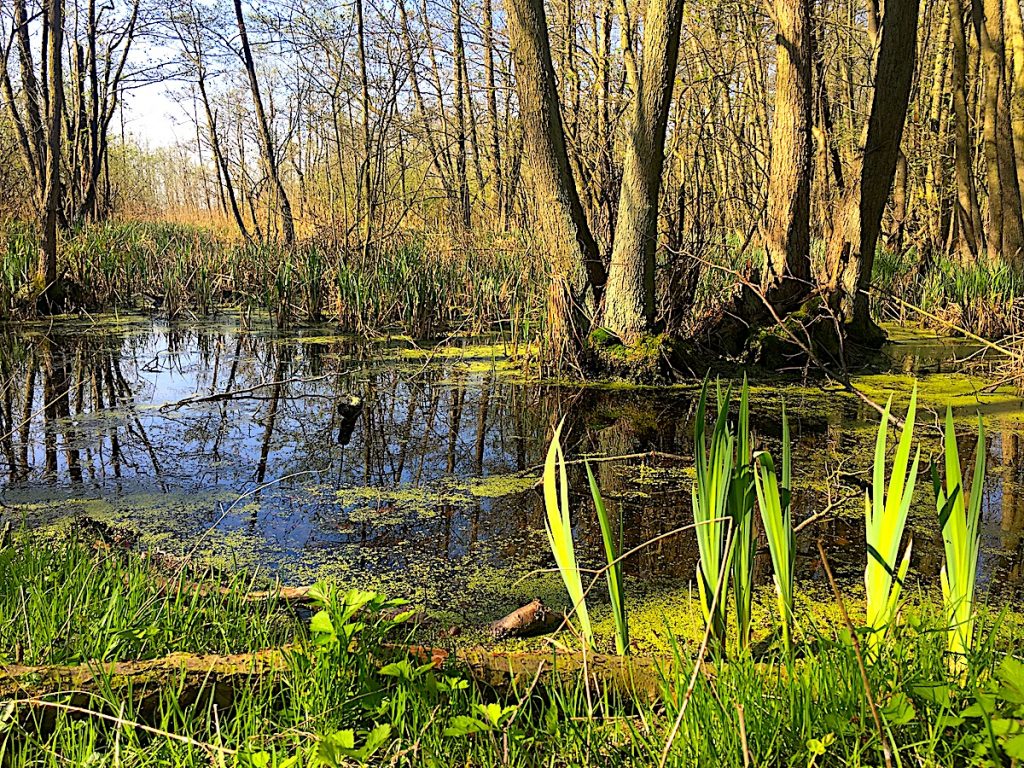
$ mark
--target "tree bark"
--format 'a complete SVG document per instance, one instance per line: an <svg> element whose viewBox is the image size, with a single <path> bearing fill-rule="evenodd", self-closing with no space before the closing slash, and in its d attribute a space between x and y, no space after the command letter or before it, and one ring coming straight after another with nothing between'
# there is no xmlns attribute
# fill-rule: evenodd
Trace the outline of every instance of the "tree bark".
<svg viewBox="0 0 1024 768"><path fill-rule="evenodd" d="M507 7L510 46L516 73L516 87L523 124L528 174L536 223L536 241L546 254L551 274L547 313L549 354L554 359L577 359L584 344L584 300L588 284L598 302L606 281L606 274L594 239L585 218L567 152L543 0L509 0Z"/></svg>
<svg viewBox="0 0 1024 768"><path fill-rule="evenodd" d="M878 50L875 83L859 177L851 186L843 202L839 223L827 247L826 261L829 277L828 293L831 305L850 336L865 343L878 344L885 336L870 317L868 298L875 252L884 208L891 192L901 143L915 65L919 0L888 0Z"/></svg>
<svg viewBox="0 0 1024 768"><path fill-rule="evenodd" d="M775 109L771 133L771 153L765 233L766 269L762 279L762 290L773 306L787 312L791 303L809 294L811 274L810 247L810 198L812 175L812 37L810 0L777 0L774 5L776 29L776 76Z"/></svg>
<svg viewBox="0 0 1024 768"><path fill-rule="evenodd" d="M45 169L46 184L43 199L43 222L38 270L38 279L43 287L43 304L52 304L57 277L58 219L61 207L62 189L60 169L64 104L63 61L62 62L64 0L47 0L46 24L48 41L47 55L49 78L49 99L47 121L47 145Z"/></svg>
<svg viewBox="0 0 1024 768"><path fill-rule="evenodd" d="M655 321L655 277L659 200L668 116L674 89L681 23L684 0L651 0L646 8L642 69L637 75L632 108L632 123L625 151L616 227L608 278L603 324L626 344L634 344L643 334L653 330Z"/></svg>
<svg viewBox="0 0 1024 768"><path fill-rule="evenodd" d="M989 208L988 252L991 258L1003 258L1013 261L1017 259L1024 245L1024 227L1009 112L1009 93L1006 73L1003 8L1002 0L978 0L973 3L974 19L981 45L981 52L984 69L984 113L983 136Z"/></svg>
<svg viewBox="0 0 1024 768"><path fill-rule="evenodd" d="M984 249L982 220L972 170L972 142L970 134L970 117L967 100L966 79L968 60L963 5L962 0L950 0L950 27L952 44L951 81L954 133L954 171L957 189L956 204L956 219L960 229L960 239L971 256L975 257Z"/></svg>

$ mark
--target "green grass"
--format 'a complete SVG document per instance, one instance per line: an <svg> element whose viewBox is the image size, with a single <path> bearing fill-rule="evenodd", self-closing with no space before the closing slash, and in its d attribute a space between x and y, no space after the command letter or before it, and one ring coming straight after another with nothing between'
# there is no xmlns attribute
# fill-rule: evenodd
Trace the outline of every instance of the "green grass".
<svg viewBox="0 0 1024 768"><path fill-rule="evenodd" d="M561 422L554 432L546 458L543 475L543 488L545 512L545 526L549 543L557 569L562 579L569 597L570 615L578 621L584 644L593 647L593 632L589 616L582 574L577 563L566 466L560 440Z"/></svg>
<svg viewBox="0 0 1024 768"><path fill-rule="evenodd" d="M727 419L728 413L725 405L729 400L729 393L717 396L718 412L710 438L706 438L706 411L708 383L706 378L699 398L694 427L694 435L696 479L692 489L692 509L700 558L697 567L697 582L706 621L709 625L714 648L720 652L724 651L726 634L726 604L731 560L734 552L733 539L735 534L729 503L733 485L734 451L735 439Z"/></svg>
<svg viewBox="0 0 1024 768"><path fill-rule="evenodd" d="M922 271L920 253L912 249L898 255L880 248L876 255L873 273L872 313L878 320L891 319L932 327L949 332L952 325L987 339L999 339L1020 334L1024 329L1024 303L1020 299L1024 289L1024 273L1004 262L992 262L985 255L965 263L940 255ZM921 315L906 305L911 304L929 314Z"/></svg>
<svg viewBox="0 0 1024 768"><path fill-rule="evenodd" d="M337 592L324 584L307 632L295 631L288 668L273 678L259 678L236 688L230 707L209 697L186 701L171 684L144 705L102 692L75 705L116 718L117 722L57 710L48 736L39 709L0 704L0 764L11 767L85 765L192 766L322 766L389 765L552 766L659 765L668 741L666 765L830 765L879 766L884 740L902 765L1007 765L1022 752L1024 666L1006 654L1021 640L1000 630L997 617L982 613L985 641L967 655L963 672L951 676L945 661L945 635L935 611L922 604L880 649L867 674L884 730L876 732L854 654L841 625L818 631L795 664L782 655L754 660L744 655L718 664L713 675L691 677L690 645L676 646L682 664L663 674L652 696L628 701L577 678L498 692L475 684L457 664L436 670L388 647L408 642L408 631L385 611L397 604L371 592ZM103 614L117 582L154 605L155 612L130 614L123 630L144 631L151 626L166 626L166 614L194 615L184 636L160 648L243 650L273 638L262 626L275 617L245 614L249 637L230 629L242 625L239 597L246 584L235 581L226 611L213 604L184 605L136 577L148 568L138 559L98 556L74 542L42 546L24 541L0 551L4 558L44 564L66 578L40 585L20 580L38 572L20 565L13 594L38 592L85 617ZM29 600L18 618L32 636L43 637L54 616L41 600ZM79 638L68 642L77 647L49 655L56 662L96 647ZM110 574L93 582L83 576L87 562ZM50 696L55 704L69 704L67 697ZM85 628L76 621L72 634Z"/></svg>
<svg viewBox="0 0 1024 768"><path fill-rule="evenodd" d="M773 578L778 604L782 643L787 653L792 654L794 647L793 628L796 545L791 506L792 476L791 443L788 419L783 405L782 414L782 449L781 480L777 475L771 455L764 451L755 456L754 479L757 499L773 566Z"/></svg>
<svg viewBox="0 0 1024 768"><path fill-rule="evenodd" d="M973 647L975 614L975 591L980 544L979 527L985 472L986 450L984 424L979 415L977 442L975 448L975 468L970 488L964 482L951 409L947 408L943 442L944 476L940 477L938 469L934 464L931 469L937 509L944 547L945 561L941 573L941 579L948 630L947 646L951 654L962 657Z"/></svg>
<svg viewBox="0 0 1024 768"><path fill-rule="evenodd" d="M871 488L865 495L865 530L867 557L865 572L865 587L869 649L876 653L895 622L902 589L909 569L912 542L908 542L900 558L901 545L918 472L920 448L910 464L916 409L917 392L915 385L887 480L887 456L886 449L891 407L891 397L884 410L877 434Z"/></svg>
<svg viewBox="0 0 1024 768"><path fill-rule="evenodd" d="M258 588L244 573L227 576L227 595L203 595L189 585L211 576L210 572L165 574L162 588L154 580L154 569L137 557L95 556L86 546L71 542L7 547L0 552L0 664L69 664L87 660L148 659L175 652L218 653L274 647L293 635L299 623L285 608L272 602L246 603L239 600L241 593Z"/></svg>

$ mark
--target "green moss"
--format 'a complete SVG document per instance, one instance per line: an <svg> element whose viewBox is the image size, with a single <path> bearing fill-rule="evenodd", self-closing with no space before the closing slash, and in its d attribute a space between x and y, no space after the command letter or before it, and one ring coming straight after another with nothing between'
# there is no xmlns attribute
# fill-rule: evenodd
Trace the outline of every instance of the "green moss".
<svg viewBox="0 0 1024 768"><path fill-rule="evenodd" d="M674 340L666 334L648 334L641 336L634 344L624 344L606 330L598 328L590 334L591 349L600 372L613 376L646 383L655 383L664 379L665 360L675 358Z"/></svg>

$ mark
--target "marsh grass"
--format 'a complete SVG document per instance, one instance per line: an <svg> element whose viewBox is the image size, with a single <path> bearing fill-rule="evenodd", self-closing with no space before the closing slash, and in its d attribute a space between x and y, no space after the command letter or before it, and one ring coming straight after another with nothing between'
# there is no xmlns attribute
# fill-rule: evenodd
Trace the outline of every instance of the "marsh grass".
<svg viewBox="0 0 1024 768"><path fill-rule="evenodd" d="M914 248L899 254L879 249L874 263L873 282L878 290L872 292L872 311L875 318L920 323L948 332L951 323L988 340L1020 335L1024 330L1024 273L1004 262L994 262L983 256L965 263L941 255L932 259L922 271L920 254ZM908 304L919 307L934 317L924 317L908 309Z"/></svg>
<svg viewBox="0 0 1024 768"><path fill-rule="evenodd" d="M777 598L783 646L788 654L792 654L794 649L793 629L796 544L792 515L792 466L790 433L787 415L783 405L782 414L782 445L781 478L777 475L771 455L761 451L755 458L754 477L757 500L766 535L773 567L773 580Z"/></svg>
<svg viewBox="0 0 1024 768"><path fill-rule="evenodd" d="M730 398L731 390L723 395L719 392L717 397L718 411L710 437L706 436L706 410L708 395L708 382L706 378L698 402L694 431L696 480L692 489L692 508L699 554L696 579L706 622L709 624L713 646L719 653L724 652L726 637L726 596L733 552L733 519L730 514L730 494L733 484L735 438L729 425L726 405Z"/></svg>
<svg viewBox="0 0 1024 768"><path fill-rule="evenodd" d="M393 328L420 338L454 330L478 332L498 327L526 339L540 330L547 275L541 263L529 257L523 243L513 237L481 239L457 243L435 236L397 236L368 254L314 238L289 249L270 243L247 243L225 238L208 229L181 224L123 221L88 226L64 235L61 270L74 287L75 300L89 309L149 305L170 317L187 314L206 315L227 307L265 310L281 324L331 318L345 330L376 332ZM14 299L34 271L38 240L30 229L12 224L5 228L6 253L0 273L0 317L23 310Z"/></svg>
<svg viewBox="0 0 1024 768"><path fill-rule="evenodd" d="M920 457L920 448L910 463L916 412L917 390L915 385L890 468L886 450L892 400L888 401L881 418L876 440L871 487L865 494L865 531L867 558L865 573L865 588L869 650L876 652L891 629L896 616L902 590L909 570L912 541L908 542L900 557L903 536L916 482Z"/></svg>
<svg viewBox="0 0 1024 768"><path fill-rule="evenodd" d="M955 658L961 658L973 647L975 615L975 592L980 544L980 529L981 505L985 474L985 438L984 423L979 415L978 434L975 450L975 465L972 481L968 489L962 470L951 408L947 408L943 439L943 474L934 463L931 470L937 510L944 548L945 560L941 573L941 580L948 630L947 648Z"/></svg>

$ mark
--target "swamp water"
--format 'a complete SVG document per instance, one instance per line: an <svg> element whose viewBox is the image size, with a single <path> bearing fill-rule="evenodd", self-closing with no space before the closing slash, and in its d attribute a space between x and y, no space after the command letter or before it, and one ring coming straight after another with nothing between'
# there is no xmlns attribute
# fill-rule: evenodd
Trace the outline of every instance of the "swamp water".
<svg viewBox="0 0 1024 768"><path fill-rule="evenodd" d="M543 502L534 488L553 425L564 415L563 441L571 456L633 457L593 464L613 519L621 515L626 550L690 522L694 415L699 383L663 389L530 382L510 346L493 340L455 339L439 348L422 348L403 338L366 342L318 328L243 327L236 317L188 324L136 316L106 316L0 328L0 523L52 536L80 516L137 530L142 548L189 555L223 568L244 567L295 585L329 577L347 586L382 589L476 627L539 595L551 605L565 604L558 575L533 573L553 566L544 530ZM838 389L755 382L750 410L756 445L777 452L783 398L794 430L795 520L819 517L798 536L798 576L805 585L822 579L813 543L822 538L840 577L856 595L863 569L863 483L867 480L879 415L867 405ZM1012 390L981 391L986 381L948 372L963 345L897 330L878 367L915 372L920 376L922 468L939 449L938 417L953 402L965 458L973 452L976 411L986 415L988 476L983 505L981 587L996 605L1024 599L1024 404ZM685 604L685 621L700 622L689 600L698 551L692 530L661 539L625 562L630 607L655 622ZM942 556L930 480L922 471L909 528L914 534L914 587L937 591ZM601 564L601 537L581 466L573 466L577 536L584 563ZM860 376L856 383L876 401L894 393L898 409L905 409L912 381L908 374ZM758 584L770 583L770 561L758 556Z"/></svg>

